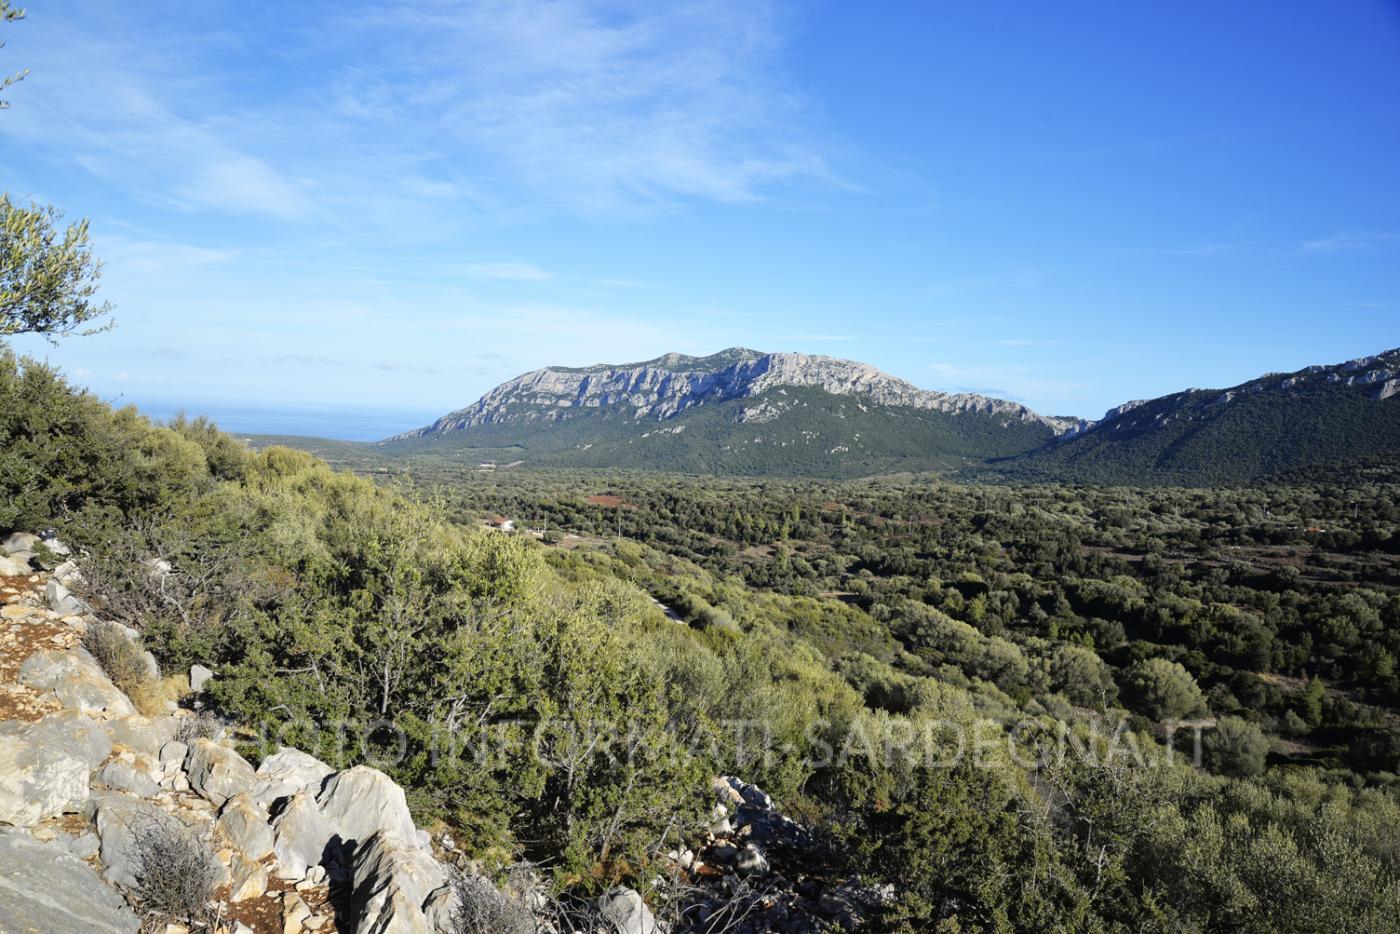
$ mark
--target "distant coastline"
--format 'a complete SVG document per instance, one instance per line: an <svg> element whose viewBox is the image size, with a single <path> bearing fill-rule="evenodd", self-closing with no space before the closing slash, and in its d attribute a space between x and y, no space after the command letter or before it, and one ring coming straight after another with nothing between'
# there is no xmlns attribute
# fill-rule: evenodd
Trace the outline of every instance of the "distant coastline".
<svg viewBox="0 0 1400 934"><path fill-rule="evenodd" d="M207 416L225 431L238 434L295 435L345 441L376 441L430 422L441 413L431 409L352 410L326 406L304 405L282 407L267 403L222 402L188 403L119 399L113 401L118 405L133 404L146 416L164 423L182 411L189 417Z"/></svg>

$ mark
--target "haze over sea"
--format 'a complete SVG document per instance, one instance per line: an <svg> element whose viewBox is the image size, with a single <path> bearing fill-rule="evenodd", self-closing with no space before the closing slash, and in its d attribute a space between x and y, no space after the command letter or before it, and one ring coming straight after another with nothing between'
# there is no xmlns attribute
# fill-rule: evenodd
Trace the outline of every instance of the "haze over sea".
<svg viewBox="0 0 1400 934"><path fill-rule="evenodd" d="M207 416L228 432L242 434L296 435L348 441L374 441L433 422L441 413L426 409L369 409L303 405L282 407L273 405L261 406L236 401L189 404L171 402L118 399L117 404L133 404L144 414L153 419L167 421L183 411L188 417Z"/></svg>

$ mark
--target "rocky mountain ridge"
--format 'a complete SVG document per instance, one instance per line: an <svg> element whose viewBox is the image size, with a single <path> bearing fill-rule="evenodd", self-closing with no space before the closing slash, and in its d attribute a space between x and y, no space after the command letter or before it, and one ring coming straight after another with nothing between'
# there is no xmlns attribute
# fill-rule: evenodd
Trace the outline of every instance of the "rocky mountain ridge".
<svg viewBox="0 0 1400 934"><path fill-rule="evenodd" d="M995 471L1027 479L1076 482L1204 484L1248 483L1291 475L1298 471L1334 470L1400 455L1400 352L1399 348L1334 364L1310 366L1290 373L1271 373L1226 389L1193 389L1118 406L1084 430L997 465Z"/></svg>
<svg viewBox="0 0 1400 934"><path fill-rule="evenodd" d="M1176 420L1199 420L1211 417L1218 407L1229 405L1242 398L1262 393L1275 392L1302 395L1324 386L1354 387L1375 401L1384 401L1400 393L1400 347L1391 350L1330 365L1313 365L1292 373L1271 373L1224 390L1191 389L1150 400L1135 400L1110 409L1103 418L1090 424L1077 434L1141 430Z"/></svg>
<svg viewBox="0 0 1400 934"><path fill-rule="evenodd" d="M692 408L759 396L780 387L812 388L879 406L903 407L953 414L976 413L1043 425L1056 435L1082 430L1088 422L1040 415L1020 403L971 393L952 394L922 389L865 364L830 357L788 353L765 353L744 348L734 348L706 357L691 357L674 353L639 363L578 368L548 367L523 374L493 389L471 406L448 414L431 425L398 436L390 441L437 435L478 426L560 421L583 411L613 407L635 420L668 420Z"/></svg>

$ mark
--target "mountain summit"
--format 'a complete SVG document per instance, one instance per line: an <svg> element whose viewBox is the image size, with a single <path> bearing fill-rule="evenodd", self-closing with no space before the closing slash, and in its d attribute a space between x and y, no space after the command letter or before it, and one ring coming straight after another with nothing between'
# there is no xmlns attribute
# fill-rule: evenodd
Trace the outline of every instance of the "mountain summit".
<svg viewBox="0 0 1400 934"><path fill-rule="evenodd" d="M924 390L863 363L834 358L793 353L768 353L735 347L701 358L673 352L641 363L596 365L582 368L550 367L532 371L502 384L469 407L448 414L430 426L399 436L397 440L471 428L480 425L564 420L581 410L613 406L637 419L668 420L693 407L759 396L776 387L810 387L833 395L859 397L875 404L960 414L974 411L1044 425L1057 435L1088 424L1077 420L1041 416L1020 403L969 393L950 394ZM770 412L748 411L742 421L763 421Z"/></svg>
<svg viewBox="0 0 1400 934"><path fill-rule="evenodd" d="M862 363L828 357L733 348L701 358L673 353L640 363L543 368L508 381L465 408L448 414L430 425L383 442L394 449L439 445L493 452L532 464L591 466L642 466L727 472L849 474L892 468L947 468L1025 452L1059 436L1083 430L1088 422L1043 416L1016 402L968 393L952 394L926 390Z"/></svg>

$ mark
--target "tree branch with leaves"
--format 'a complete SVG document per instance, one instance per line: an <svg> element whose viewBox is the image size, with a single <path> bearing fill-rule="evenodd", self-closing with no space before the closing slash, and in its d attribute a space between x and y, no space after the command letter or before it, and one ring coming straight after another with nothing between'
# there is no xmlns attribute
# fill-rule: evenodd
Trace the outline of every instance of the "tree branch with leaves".
<svg viewBox="0 0 1400 934"><path fill-rule="evenodd" d="M12 7L9 0L0 0L0 22L11 22L24 18L26 11L22 9ZM22 80L30 73L27 68L16 73L0 77L0 91L1 91ZM0 109L6 109L9 105L7 101L0 99ZM0 41L0 48L4 48L4 43Z"/></svg>
<svg viewBox="0 0 1400 934"><path fill-rule="evenodd" d="M61 212L50 206L14 204L8 195L0 195L0 337L30 333L40 334L51 340L58 337L93 334L110 328L112 324L93 325L111 311L109 303L95 299L102 266L92 253L86 219L62 229Z"/></svg>
<svg viewBox="0 0 1400 934"><path fill-rule="evenodd" d="M95 299L101 267L90 248L87 219L64 228L60 226L61 212L50 206L16 204L7 194L0 195L0 337L37 332L52 341L59 337L91 334L111 327L111 323L94 327L88 325L110 313L110 304ZM25 17L25 10L13 7L10 0L0 0L0 23L16 21ZM0 92L28 76L28 69L0 78ZM8 102L0 99L0 109L8 108Z"/></svg>

